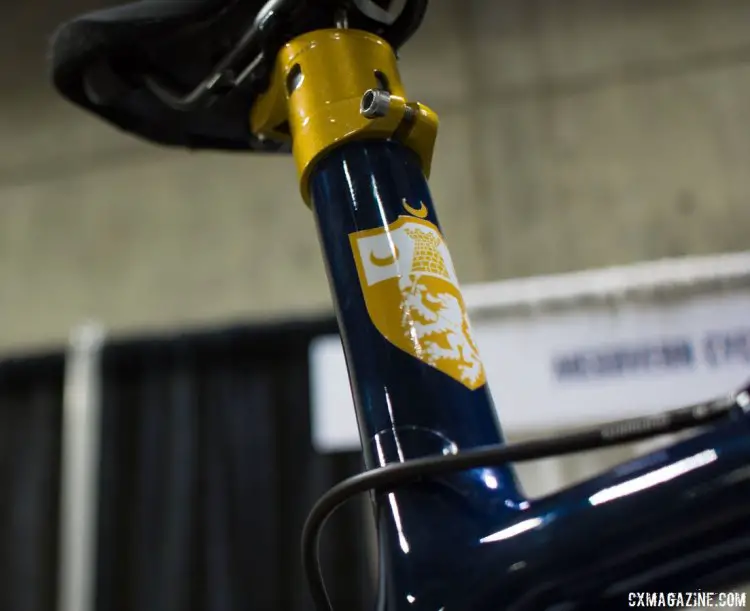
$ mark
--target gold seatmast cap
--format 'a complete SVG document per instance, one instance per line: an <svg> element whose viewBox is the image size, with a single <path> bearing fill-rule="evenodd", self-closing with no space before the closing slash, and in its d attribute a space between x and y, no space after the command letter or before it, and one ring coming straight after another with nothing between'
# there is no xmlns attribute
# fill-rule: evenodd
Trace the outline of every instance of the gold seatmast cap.
<svg viewBox="0 0 750 611"><path fill-rule="evenodd" d="M252 110L250 119L252 132L258 136L280 141L291 141L293 155L297 166L302 197L310 205L309 178L316 162L329 150L346 142L364 139L397 139L417 154L424 174L429 177L438 124L437 114L421 103L408 102L400 77L394 50L382 39L365 31L342 29L312 31L287 43L279 52L268 90L258 98Z"/></svg>

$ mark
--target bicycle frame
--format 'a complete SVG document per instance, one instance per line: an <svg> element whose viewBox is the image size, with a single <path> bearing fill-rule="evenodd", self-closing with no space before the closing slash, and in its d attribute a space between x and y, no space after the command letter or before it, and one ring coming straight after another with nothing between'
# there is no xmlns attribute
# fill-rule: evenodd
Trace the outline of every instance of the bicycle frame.
<svg viewBox="0 0 750 611"><path fill-rule="evenodd" d="M392 51L375 35L347 30L323 30L296 38L281 51L269 92L260 98L253 115L254 132L278 137L285 119L292 137L304 197L314 211L339 323L356 407L366 467L503 443L503 436L471 334L463 302L425 178L429 170L431 110L406 103ZM526 499L510 466L480 469L418 483L374 498L381 551L380 610L485 611L533 609L600 609L628 601L628 591L708 591L734 585L750 573L750 420L743 414L690 439L613 468L597 477L542 499ZM356 108L364 89L379 84L386 90L379 109L372 91L368 103Z"/></svg>

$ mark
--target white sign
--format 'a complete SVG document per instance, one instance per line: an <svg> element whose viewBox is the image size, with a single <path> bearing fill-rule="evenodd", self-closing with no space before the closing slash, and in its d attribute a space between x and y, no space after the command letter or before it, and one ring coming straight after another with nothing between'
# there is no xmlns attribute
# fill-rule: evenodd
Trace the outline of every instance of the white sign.
<svg viewBox="0 0 750 611"><path fill-rule="evenodd" d="M682 297L661 303L619 302L616 308L591 307L536 315L499 316L477 321L473 326L501 423L507 433L523 435L541 434L675 408L729 393L750 380L750 289ZM358 449L360 444L345 362L338 336L319 338L311 348L311 367L314 447L323 452Z"/></svg>

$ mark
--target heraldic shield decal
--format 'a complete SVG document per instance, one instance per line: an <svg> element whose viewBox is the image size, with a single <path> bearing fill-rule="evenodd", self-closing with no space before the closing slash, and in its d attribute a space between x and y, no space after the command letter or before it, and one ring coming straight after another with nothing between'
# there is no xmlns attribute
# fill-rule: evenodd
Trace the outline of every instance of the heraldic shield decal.
<svg viewBox="0 0 750 611"><path fill-rule="evenodd" d="M403 206L408 215L399 216L397 220L388 226L353 233L349 236L368 313L377 330L392 344L416 358L448 375L473 391L486 383L484 368L471 332L465 305L447 246L437 226L425 219L428 211L423 203L420 209L411 208L405 200Z"/></svg>

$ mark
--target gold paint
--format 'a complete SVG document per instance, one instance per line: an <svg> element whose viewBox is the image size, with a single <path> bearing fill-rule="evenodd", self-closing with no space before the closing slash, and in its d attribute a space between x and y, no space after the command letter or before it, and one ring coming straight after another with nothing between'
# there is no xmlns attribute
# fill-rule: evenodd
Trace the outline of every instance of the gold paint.
<svg viewBox="0 0 750 611"><path fill-rule="evenodd" d="M374 325L390 343L423 362L437 369L472 390L479 388L486 383L485 371L469 323L465 303L458 284L450 255L439 229L427 220L404 215L387 227L355 232L349 236L368 313ZM373 265L374 261L382 262L389 258L394 259L390 265ZM396 257L386 255L394 252L399 253Z"/></svg>
<svg viewBox="0 0 750 611"><path fill-rule="evenodd" d="M394 264L398 259L400 254L398 248L394 248L394 253L382 258L377 257L374 252L370 252L370 260L373 265L380 267L385 267Z"/></svg>
<svg viewBox="0 0 750 611"><path fill-rule="evenodd" d="M420 202L420 208L418 209L411 207L405 199L404 199L402 203L404 209L412 215L422 219L426 218L428 215L428 210L424 202Z"/></svg>
<svg viewBox="0 0 750 611"><path fill-rule="evenodd" d="M250 117L252 133L272 139L292 142L292 150L298 171L303 199L309 204L309 177L316 161L331 148L355 139L391 139L400 127L403 134L398 138L418 155L424 174L429 177L438 123L437 115L423 104L407 102L393 50L383 39L364 31L341 29L331 29L307 33L286 44L279 53L268 90L257 99ZM360 104L366 90L380 88L384 77L391 95L390 107L385 115L371 120L361 115ZM412 115L410 127L404 128L404 118Z"/></svg>

